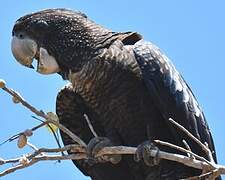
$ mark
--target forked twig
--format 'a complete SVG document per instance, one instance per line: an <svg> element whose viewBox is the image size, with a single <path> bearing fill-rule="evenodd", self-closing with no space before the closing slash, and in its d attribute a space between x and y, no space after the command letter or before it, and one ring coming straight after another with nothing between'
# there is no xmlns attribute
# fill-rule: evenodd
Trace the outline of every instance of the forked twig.
<svg viewBox="0 0 225 180"><path fill-rule="evenodd" d="M169 121L187 135L198 144L207 155L209 159L209 160L211 163L215 163L215 162L213 158L211 150L204 144L198 139L193 135L186 129L181 125L175 121L171 118L169 118Z"/></svg>
<svg viewBox="0 0 225 180"><path fill-rule="evenodd" d="M198 155L194 153L193 152L186 149L182 147L166 142L158 140L154 140L154 142L158 143L158 144L172 148L185 153L188 154L192 155L192 156L201 161L207 163L212 169L213 167L213 165L206 159L205 158Z"/></svg>
<svg viewBox="0 0 225 180"><path fill-rule="evenodd" d="M5 86L1 88L12 96L24 106L34 113L38 116L42 117L42 118L46 119L46 124L49 123L51 123L55 125L77 143L83 146L86 146L86 143L64 126L62 125L58 122L54 120L53 120L47 116L44 112L40 110L40 111L35 108L35 107L30 104L20 95L15 91Z"/></svg>

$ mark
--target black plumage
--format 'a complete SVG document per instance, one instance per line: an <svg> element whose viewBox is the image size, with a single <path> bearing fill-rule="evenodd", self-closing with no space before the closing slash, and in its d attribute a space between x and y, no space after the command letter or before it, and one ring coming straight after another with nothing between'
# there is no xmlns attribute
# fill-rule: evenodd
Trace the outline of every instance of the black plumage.
<svg viewBox="0 0 225 180"><path fill-rule="evenodd" d="M203 142L207 142L210 148L214 153L214 158L216 162L215 150L211 134L202 111L189 87L166 56L155 46L148 42L143 41L141 35L133 32L119 33L106 29L89 20L84 14L64 9L53 9L42 11L22 17L17 22L13 29L14 35L22 31L30 38L36 41L39 48L42 47L46 49L50 55L54 57L60 68L59 74L65 79L68 79L71 83L58 93L56 105L56 111L61 123L83 139L87 144L93 137L84 118L84 114L88 115L96 132L100 136L109 138L113 144L118 145L137 146L147 140L151 141L157 139L173 143L183 147L182 139L186 140L194 152L207 158L206 154L202 151L200 147L168 122L168 118L172 118L191 132L199 139ZM89 164L84 160L74 161L75 165L86 175L90 176L95 180L101 180L106 179L110 180L121 179L139 180L146 179L179 179L200 174L200 171L189 168L177 163L162 160L159 165L150 167L143 162L135 162L132 155L125 155L118 164L104 163ZM74 142L65 134L61 133L64 144L70 144ZM163 147L159 147L160 149L172 152L176 151ZM37 53L36 60L39 58Z"/></svg>

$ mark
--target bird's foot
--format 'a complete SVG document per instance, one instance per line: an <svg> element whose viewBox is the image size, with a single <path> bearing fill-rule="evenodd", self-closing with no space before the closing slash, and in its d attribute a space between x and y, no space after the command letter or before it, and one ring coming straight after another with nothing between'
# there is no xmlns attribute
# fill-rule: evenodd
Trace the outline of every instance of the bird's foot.
<svg viewBox="0 0 225 180"><path fill-rule="evenodd" d="M98 153L102 148L107 147L113 146L113 144L110 139L109 139L105 137L96 137L92 139L91 139L87 146L88 163L91 165L98 163L110 162L114 164L118 164L121 159L121 155L110 155L100 156L98 157L96 156Z"/></svg>
<svg viewBox="0 0 225 180"><path fill-rule="evenodd" d="M137 163L138 162L142 160L147 166L154 166L159 165L160 161L159 157L158 156L159 149L150 141L146 141L144 142L138 146L135 154L134 159ZM157 153L153 155L152 152L152 150L155 150L156 152Z"/></svg>

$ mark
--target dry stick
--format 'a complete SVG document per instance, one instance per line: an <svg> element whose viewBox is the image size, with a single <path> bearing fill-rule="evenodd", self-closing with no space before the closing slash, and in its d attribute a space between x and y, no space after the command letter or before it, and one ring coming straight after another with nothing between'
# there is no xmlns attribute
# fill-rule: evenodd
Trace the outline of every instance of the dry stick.
<svg viewBox="0 0 225 180"><path fill-rule="evenodd" d="M45 148L41 148L34 152L34 153L27 156L28 159L31 159L43 153L54 153L68 151L70 150L72 152L81 154L79 153L86 153L86 151L85 147L79 146L81 145L77 145L71 144L73 145L67 145L61 148L51 148L53 149Z"/></svg>
<svg viewBox="0 0 225 180"><path fill-rule="evenodd" d="M20 102L21 102L21 104L30 110L38 116L42 117L42 118L46 119L46 123L51 123L55 125L61 130L65 133L72 139L77 143L83 146L86 146L85 142L80 139L79 137L74 134L68 129L62 125L58 122L54 121L56 120L52 120L42 111L40 111L38 110L23 99L18 93L11 89L6 87L5 85L5 87L1 88L15 98Z"/></svg>
<svg viewBox="0 0 225 180"><path fill-rule="evenodd" d="M196 158L206 163L213 169L214 169L214 164L213 164L203 157L200 156L194 153L193 152L186 149L182 147L166 142L158 140L154 140L154 142L158 143L158 144L172 148L180 151L191 155Z"/></svg>
<svg viewBox="0 0 225 180"><path fill-rule="evenodd" d="M85 159L87 158L86 154L84 150L84 146L82 149L78 144L78 146L70 147L75 150L78 154L73 154L62 156L54 155L44 155L38 156L40 153L45 152L59 152L65 150L69 150L70 148L69 146L65 146L62 150L62 148L50 149L45 148L41 149L37 152L37 151L31 155L26 157L27 159L26 163L20 164L17 166L8 169L0 173L0 177L13 172L19 169L21 169L29 166L37 162L44 160L64 160L73 159L71 160L80 159ZM207 164L207 163L194 159L189 158L189 157L177 154L169 153L161 151L158 152L158 157L162 159L165 159L174 161L179 162L193 168L202 169L209 164ZM100 156L116 154L133 154L135 153L137 148L133 147L120 146L116 147L106 147L101 150L98 155ZM151 156L155 157L157 153L157 151L155 150L151 150ZM16 163L20 161L20 159L16 159ZM223 167L224 169L224 174L225 172L225 167Z"/></svg>
<svg viewBox="0 0 225 180"><path fill-rule="evenodd" d="M49 160L76 160L83 159L87 158L86 151L85 147L83 147L79 145L68 145L62 148L55 148L51 149L45 148L38 149L38 150L31 154L24 155L23 157L9 160L6 160L0 159L0 165L2 165L8 163L20 163L16 166L14 166L0 173L0 177L3 176L4 176L17 170L25 168L34 164L40 161ZM56 155L48 155L42 153L46 153L55 152L53 153L66 151L68 150L73 150L71 151L78 153L76 154L66 155L62 156ZM21 163L20 161L21 161L21 158L25 158L25 163Z"/></svg>
<svg viewBox="0 0 225 180"><path fill-rule="evenodd" d="M183 139L182 141L185 146L187 150L191 151L191 149L187 142Z"/></svg>
<svg viewBox="0 0 225 180"><path fill-rule="evenodd" d="M183 139L182 141L185 147L188 151L192 152L190 147L187 142ZM187 154L189 157L196 158L190 154L190 153Z"/></svg>
<svg viewBox="0 0 225 180"><path fill-rule="evenodd" d="M25 133L25 131L22 132L12 136L8 139L1 143L1 145L9 141L10 142L16 139L21 135ZM42 121L42 123L38 125L33 127L34 128L28 129L33 132L38 129L46 125L47 124L45 120L43 123Z"/></svg>
<svg viewBox="0 0 225 180"><path fill-rule="evenodd" d="M85 147L87 146L85 142L78 137L78 136L74 134L68 129L64 126L58 122L54 120L48 119L46 121L47 123L51 123L55 125L61 130L65 133L73 140L77 143L82 146L86 146Z"/></svg>
<svg viewBox="0 0 225 180"><path fill-rule="evenodd" d="M188 157L183 155L171 153L169 153L161 151L157 152L156 150L151 150L150 156L155 157L158 152L158 156L160 159L164 159L179 162L190 167L192 167L198 169L203 169L203 167L208 166L209 166L207 163L202 161L191 158ZM136 147L118 146L114 146L116 147L106 147L99 151L99 152L97 155L97 157L106 155L121 154L135 154L137 149ZM223 173L224 172L225 173L225 167L219 166L224 169Z"/></svg>
<svg viewBox="0 0 225 180"><path fill-rule="evenodd" d="M30 129L33 131L34 131L46 125L48 123L45 121L40 124Z"/></svg>
<svg viewBox="0 0 225 180"><path fill-rule="evenodd" d="M161 151L160 150L158 154L159 158L164 159L170 160L182 163L188 166L193 167L198 169L202 169L202 167L208 165L207 163L197 160L189 158L189 157L177 154L169 153ZM53 148L55 149L42 148L36 151L32 154L25 156L29 159L31 159L35 157L44 152L59 152L71 150L72 152L79 153L84 153L86 152L85 147L83 147L79 145L68 145L62 148ZM99 151L99 152L97 155L97 157L106 155L119 154L135 154L137 148L135 147L120 146L117 146L113 147L106 147ZM151 156L154 157L156 156L157 152L156 150L151 150ZM17 163L19 160L19 158L18 158L12 161ZM3 164L11 162L13 162L8 160L1 164ZM48 159L51 160L53 159Z"/></svg>
<svg viewBox="0 0 225 180"><path fill-rule="evenodd" d="M194 159L183 155L171 153L168 153L163 151L159 151L158 153L158 157L161 159L164 159L181 163L187 166L198 169L204 169L205 167L209 167L210 170L211 166L207 163L201 160ZM135 154L137 148L135 147L120 146L117 146L113 147L106 147L99 151L99 152L96 157L101 156L113 154ZM218 168L219 169L220 169L221 174L225 174L225 166L217 165L215 166L214 164L214 169ZM157 151L155 150L151 150L150 156L155 157L157 153Z"/></svg>
<svg viewBox="0 0 225 180"><path fill-rule="evenodd" d="M219 176L218 171L217 169L213 170L213 171L200 175L199 178L200 179L214 180L215 178Z"/></svg>
<svg viewBox="0 0 225 180"><path fill-rule="evenodd" d="M27 142L27 145L34 150L37 151L38 149L36 146L29 142Z"/></svg>
<svg viewBox="0 0 225 180"><path fill-rule="evenodd" d="M197 180L202 179L213 180L220 175L217 168L216 170L215 168L215 170L202 174L198 176L189 177L182 180Z"/></svg>
<svg viewBox="0 0 225 180"><path fill-rule="evenodd" d="M86 119L88 126L94 136L94 137L98 137L98 136L93 127L87 115L85 113L84 116L85 120Z"/></svg>
<svg viewBox="0 0 225 180"><path fill-rule="evenodd" d="M61 148L50 148L52 149L46 148L42 148L38 149L32 153L31 153L24 155L27 159L31 159L43 153L55 153L71 150L71 152L78 153L86 153L86 151L85 147L83 147L79 145L71 144L73 145L67 145ZM11 163L18 163L20 161L21 157L19 158L4 160L5 159L0 159L0 165Z"/></svg>
<svg viewBox="0 0 225 180"><path fill-rule="evenodd" d="M209 159L209 160L211 163L215 163L215 162L212 155L211 150L198 139L193 135L186 129L178 123L171 118L169 118L169 121L184 132L186 134L200 146L207 155Z"/></svg>
<svg viewBox="0 0 225 180"><path fill-rule="evenodd" d="M81 147L80 145L68 145L64 147L52 149L42 148L32 154L27 156L28 161L27 163L10 168L0 173L0 177L15 171L16 170L24 168L42 160L61 160L74 159L72 160L79 159L87 159L85 147ZM169 153L161 151L158 152L158 158L179 162L187 166L199 169L202 169L209 166L206 162L195 159L185 156L178 154ZM106 147L101 150L100 151L97 156L111 155L114 154L133 154L135 153L137 148L133 147L119 146L115 146L117 147ZM72 150L71 151L79 154L74 154L63 156L51 156L47 155L43 156L37 156L39 155L43 152L59 152L66 151L68 150ZM214 169L218 169L219 173L215 175L221 174L225 174L225 167L220 165L216 165ZM0 163L1 164L16 162L20 162L20 158L16 158L18 159L10 160L0 160ZM151 156L154 157L156 156L157 152L156 150L151 150ZM3 161L5 162L1 163Z"/></svg>
<svg viewBox="0 0 225 180"><path fill-rule="evenodd" d="M10 163L15 163L19 162L20 158L9 159L5 160L1 158L0 159L0 165L2 165Z"/></svg>
<svg viewBox="0 0 225 180"><path fill-rule="evenodd" d="M56 136L57 131L56 133L48 123L47 126L49 128L53 135L59 148L61 148L62 147L59 141L59 139L57 135ZM34 116L31 116L35 119L36 119L41 122L46 122ZM62 151L62 155L65 155L63 153Z"/></svg>
<svg viewBox="0 0 225 180"><path fill-rule="evenodd" d="M0 173L0 177L3 176L4 176L17 170L25 168L30 166L40 161L51 160L76 160L83 159L87 157L86 154L82 153L84 154L73 154L62 156L58 155L52 156L42 156L34 157L29 161L27 163L21 164L18 165L7 169L4 171Z"/></svg>

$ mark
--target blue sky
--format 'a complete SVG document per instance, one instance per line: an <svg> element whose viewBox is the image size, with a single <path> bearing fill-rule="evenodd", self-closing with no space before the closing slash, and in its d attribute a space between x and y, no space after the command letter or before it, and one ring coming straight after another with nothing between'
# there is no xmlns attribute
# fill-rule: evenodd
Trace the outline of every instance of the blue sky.
<svg viewBox="0 0 225 180"><path fill-rule="evenodd" d="M173 0L168 1L160 0L156 1L148 0L130 1L132 0L116 0L112 1L100 0L84 1L72 0L50 0L46 1L22 0L18 1L12 0L8 0L1 3L2 7L0 13L0 78L5 79L8 86L18 91L30 102L38 108L47 111L55 111L55 100L57 93L62 86L66 84L58 75L45 76L38 74L31 70L20 66L13 58L10 48L11 30L16 19L25 14L46 8L50 8L63 7L81 11L85 13L92 19L98 23L116 31L136 31L142 34L146 40L151 41L159 46L173 62L189 84L196 96L205 114L213 135L216 146L219 162L225 165L225 147L224 142L225 132L225 112L224 108L225 94L225 27L224 23L225 11L224 12L225 2L222 0L216 0L212 1L206 0L185 0L187 1ZM38 122L31 118L32 113L25 109L20 105L16 105L11 102L11 98L4 92L0 90L0 113L1 117L0 136L0 142L6 139L10 136L38 124ZM9 180L20 180L29 178L33 180L46 179L88 179L81 174L73 165L69 160L61 163L49 162L42 162L26 169L18 171L0 179ZM40 147L46 146L51 147L57 146L53 138L46 129L41 129L31 138L31 142ZM21 150L17 150L16 143L9 143L0 147L0 157L5 158L13 157L24 152L29 149Z"/></svg>

